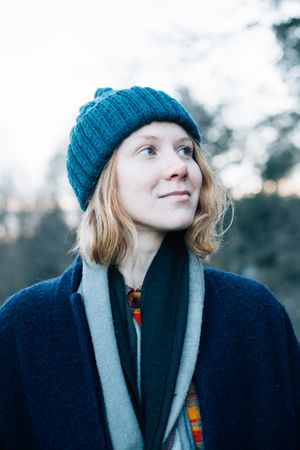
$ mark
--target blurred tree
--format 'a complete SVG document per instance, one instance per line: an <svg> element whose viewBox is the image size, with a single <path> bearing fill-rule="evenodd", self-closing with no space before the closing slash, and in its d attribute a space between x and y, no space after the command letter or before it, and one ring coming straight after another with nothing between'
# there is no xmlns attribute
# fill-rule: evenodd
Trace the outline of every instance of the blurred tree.
<svg viewBox="0 0 300 450"><path fill-rule="evenodd" d="M65 146L59 149L52 155L49 161L48 166L46 172L43 190L42 196L51 199L51 201L55 206L58 202L58 200L61 193L64 178L65 174Z"/></svg>
<svg viewBox="0 0 300 450"><path fill-rule="evenodd" d="M46 279L57 275L63 271L73 258L67 254L73 243L72 235L68 227L65 222L62 210L58 206L48 211L44 212L33 236L29 237L23 236L20 239L19 244L23 262L26 263L26 259L30 254L30 266L27 270L27 276L31 283Z"/></svg>
<svg viewBox="0 0 300 450"><path fill-rule="evenodd" d="M187 108L196 117L204 132L205 146L213 160L217 161L217 156L224 154L224 157L218 159L218 170L222 171L226 166L239 164L243 160L253 166L264 181L273 181L276 185L283 178L287 177L300 161L299 142L300 131L299 127L300 73L300 18L296 16L287 16L287 13L280 9L286 0L265 0L272 8L275 23L262 19L241 21L241 27L235 27L230 33L226 28L223 32L211 34L182 25L177 27L174 40L184 49L183 60L192 63L201 60L205 61L207 54L215 48L224 48L224 42L229 42L242 36L247 31L262 28L271 29L281 50L281 55L278 64L282 77L291 95L290 99L294 102L294 107L289 110L275 112L250 129L238 130L226 127L226 110L228 105L219 105L214 111L210 111L194 102L189 91L185 88L180 89L181 97ZM260 156L253 149L258 146L250 144L255 136L262 143ZM266 131L272 130L273 138L266 143L263 137ZM282 20L277 19L282 16Z"/></svg>
<svg viewBox="0 0 300 450"><path fill-rule="evenodd" d="M208 153L212 159L216 156L230 151L234 138L233 130L226 126L226 122L224 121L223 112L224 105L221 105L213 111L208 111L205 106L195 101L187 87L182 87L178 89L179 96L182 103L194 118L203 133L204 143L203 143ZM239 159L233 162L238 162L241 160Z"/></svg>
<svg viewBox="0 0 300 450"><path fill-rule="evenodd" d="M66 224L64 219L63 212L57 207L42 213L39 222L34 230L29 234L22 231L14 242L0 242L0 250L1 260L6 262L0 265L0 302L13 293L22 288L42 280L56 276L64 270L73 258L68 252L73 245L74 241L74 235Z"/></svg>
<svg viewBox="0 0 300 450"><path fill-rule="evenodd" d="M16 188L12 174L6 172L1 174L0 181L0 239L7 239L10 228L10 222L9 218L10 214L10 209L9 204L17 197Z"/></svg>
<svg viewBox="0 0 300 450"><path fill-rule="evenodd" d="M271 127L276 130L275 138L266 149L269 156L265 163L261 167L262 178L265 181L271 180L277 182L289 174L296 164L300 163L300 151L299 147L300 139L300 88L300 17L290 17L289 19L275 24L271 27L282 50L282 55L278 63L282 71L283 76L289 87L294 99L296 110L288 111L273 115L269 117L257 126L258 130ZM282 1L276 1L277 6Z"/></svg>
<svg viewBox="0 0 300 450"><path fill-rule="evenodd" d="M278 42L281 46L282 50L282 56L279 62L282 68L285 72L286 78L290 79L292 84L296 88L295 93L299 97L300 93L298 89L300 81L299 67L300 63L300 17L290 17L289 19L278 23L273 25L273 30Z"/></svg>
<svg viewBox="0 0 300 450"><path fill-rule="evenodd" d="M0 303L9 295L24 287L34 283L57 275L64 270L73 258L68 253L74 242L74 237L66 223L64 214L59 205L59 199L61 188L65 157L64 152L58 150L50 160L45 179L44 187L36 193L36 202L29 208L25 201L18 196L16 210L10 212L9 201L14 195L13 184L6 182L0 192L1 211L0 218L0 227L3 223L8 231L0 239L0 257L5 263L0 265ZM10 231L14 222L14 234Z"/></svg>

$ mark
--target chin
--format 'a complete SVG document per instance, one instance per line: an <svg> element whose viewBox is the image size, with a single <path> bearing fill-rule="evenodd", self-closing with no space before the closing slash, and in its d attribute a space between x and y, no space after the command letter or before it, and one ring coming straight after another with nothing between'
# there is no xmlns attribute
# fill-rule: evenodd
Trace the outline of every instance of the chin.
<svg viewBox="0 0 300 450"><path fill-rule="evenodd" d="M163 214L160 214L161 217L151 218L153 220L145 220L149 218L148 217L141 220L134 220L135 224L140 224L139 225L151 230L165 233L175 231L179 231L188 229L192 224L194 220L194 214L185 214L187 213L175 217L170 214L164 214L164 220L161 220Z"/></svg>
<svg viewBox="0 0 300 450"><path fill-rule="evenodd" d="M172 228L170 231L181 231L186 230L191 226L192 222L191 223L185 224L183 224L177 227Z"/></svg>
<svg viewBox="0 0 300 450"><path fill-rule="evenodd" d="M170 223L170 220L167 225L166 223L165 230L163 231L170 231L168 232L175 231L179 231L188 229L192 224L193 223L193 219L189 220L186 220L178 222Z"/></svg>

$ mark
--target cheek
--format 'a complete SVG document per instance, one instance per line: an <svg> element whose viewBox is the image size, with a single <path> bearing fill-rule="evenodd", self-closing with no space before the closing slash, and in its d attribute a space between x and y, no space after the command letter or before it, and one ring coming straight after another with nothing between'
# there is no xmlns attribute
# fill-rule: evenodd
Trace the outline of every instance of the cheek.
<svg viewBox="0 0 300 450"><path fill-rule="evenodd" d="M136 182L135 171L133 167L129 164L127 160L124 161L122 158L120 158L117 165L116 172L116 184L119 195L125 197L127 192L131 191L133 189Z"/></svg>
<svg viewBox="0 0 300 450"><path fill-rule="evenodd" d="M132 216L135 211L141 211L147 203L149 209L149 199L151 191L151 186L145 182L145 177L140 176L142 172L134 171L131 166L130 170L120 171L118 173L116 186L117 188L117 193L119 200L120 204L124 210Z"/></svg>
<svg viewBox="0 0 300 450"><path fill-rule="evenodd" d="M152 195L156 188L158 184L158 180L157 171L153 169L150 169L139 164L130 164L132 165L123 166L117 173L117 189L124 197L127 196L127 193L134 194L134 201L137 202L139 198L147 196L147 198Z"/></svg>
<svg viewBox="0 0 300 450"><path fill-rule="evenodd" d="M198 165L196 163L195 166L193 166L190 172L190 177L194 188L200 191L201 190L203 175L202 177L202 173Z"/></svg>

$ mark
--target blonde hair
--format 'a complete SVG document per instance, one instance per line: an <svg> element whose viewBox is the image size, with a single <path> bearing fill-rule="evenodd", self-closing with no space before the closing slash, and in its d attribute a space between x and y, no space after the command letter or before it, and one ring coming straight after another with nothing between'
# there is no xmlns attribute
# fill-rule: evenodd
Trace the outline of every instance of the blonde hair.
<svg viewBox="0 0 300 450"><path fill-rule="evenodd" d="M103 169L93 194L86 210L83 214L77 232L77 240L74 250L79 251L82 257L87 257L92 261L108 266L112 264L119 264L131 250L134 254L137 249L137 234L135 226L131 218L121 208L117 193L116 171L117 151L116 149ZM222 227L224 217L229 201L225 189L218 183L211 167L199 146L195 143L195 149L194 158L202 171L202 185L197 210L192 224L185 232L185 240L188 247L197 255L203 258L207 257L218 249L221 237L224 233Z"/></svg>

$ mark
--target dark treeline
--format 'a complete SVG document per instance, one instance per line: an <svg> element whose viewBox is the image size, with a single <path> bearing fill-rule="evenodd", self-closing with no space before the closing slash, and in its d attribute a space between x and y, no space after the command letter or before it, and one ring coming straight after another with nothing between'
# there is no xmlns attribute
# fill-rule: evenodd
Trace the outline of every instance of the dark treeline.
<svg viewBox="0 0 300 450"><path fill-rule="evenodd" d="M26 213L26 221L28 225L24 224L24 212L19 211L15 215L14 219L22 225L16 239L2 239L0 242L0 256L1 260L0 271L0 302L2 302L7 296L20 289L31 284L53 277L62 272L73 259L70 250L73 243L73 236L65 221L63 213L59 207L54 208L40 213L36 212Z"/></svg>
<svg viewBox="0 0 300 450"><path fill-rule="evenodd" d="M299 300L300 282L300 266L299 262L300 248L300 230L298 225L300 214L300 198L294 197L283 198L276 194L267 194L263 192L254 196L248 197L235 202L235 218L230 228L225 235L221 249L208 263L223 269L236 272L256 279L268 285L276 294L285 305L291 316L297 333L300 338L300 304ZM16 213L14 220L22 224L20 231L16 239L1 239L0 244L0 302L4 301L11 294L24 287L59 274L70 264L74 257L70 250L74 243L75 233L67 224L63 211L56 206L44 212Z"/></svg>

